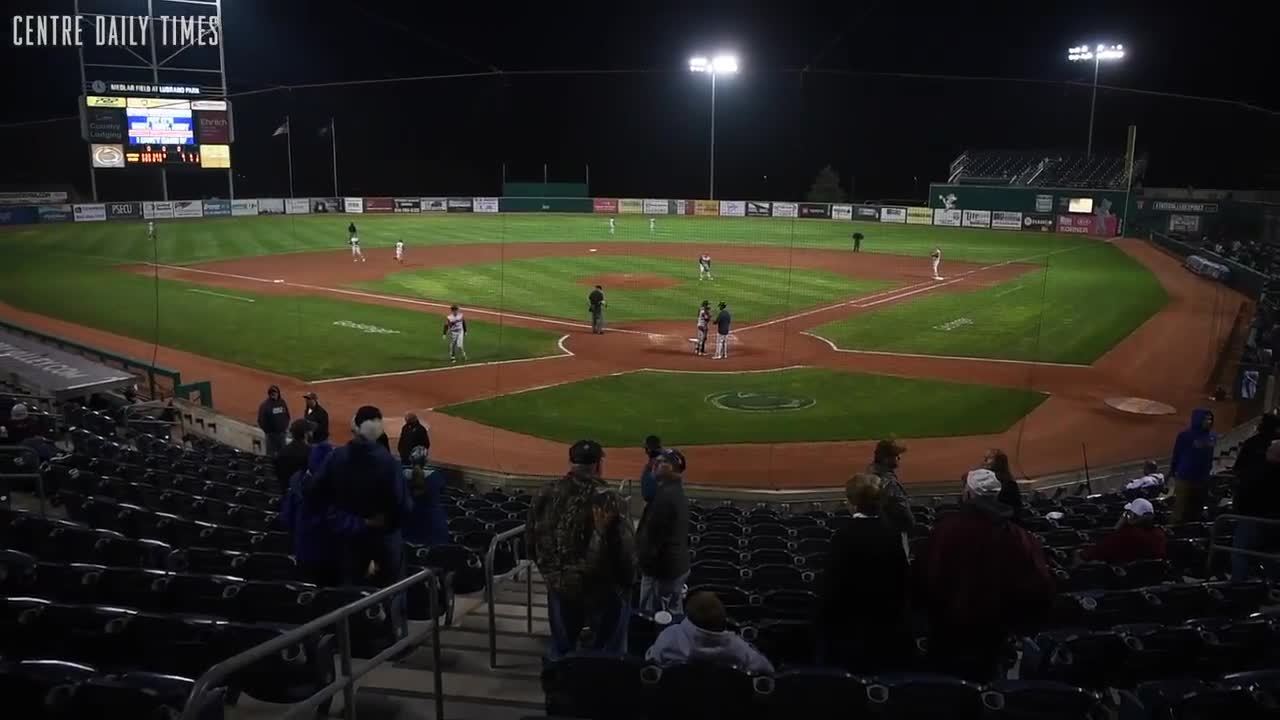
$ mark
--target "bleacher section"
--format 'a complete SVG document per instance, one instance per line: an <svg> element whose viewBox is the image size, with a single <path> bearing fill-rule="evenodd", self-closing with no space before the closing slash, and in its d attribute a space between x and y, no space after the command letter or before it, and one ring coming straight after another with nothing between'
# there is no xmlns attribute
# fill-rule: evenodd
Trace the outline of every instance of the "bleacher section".
<svg viewBox="0 0 1280 720"><path fill-rule="evenodd" d="M1126 180L1124 157L1112 156L1015 151L968 150L951 163L950 183L959 184L1102 189L1124 189ZM1140 176L1146 161L1141 159L1135 162L1135 178Z"/></svg>

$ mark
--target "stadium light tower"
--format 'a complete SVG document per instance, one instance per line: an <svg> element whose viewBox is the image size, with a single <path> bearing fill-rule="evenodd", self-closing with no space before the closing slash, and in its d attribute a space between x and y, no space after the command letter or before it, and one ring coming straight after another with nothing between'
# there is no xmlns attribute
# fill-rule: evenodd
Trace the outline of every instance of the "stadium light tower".
<svg viewBox="0 0 1280 720"><path fill-rule="evenodd" d="M1093 83L1090 112L1087 151L1087 155L1091 156L1094 120L1094 112L1096 104L1097 87L1100 63L1104 61L1119 61L1125 57L1124 45L1118 44L1113 45L1099 44L1092 48L1086 45L1069 48L1068 53L1068 60L1074 62L1085 62L1092 61L1094 65Z"/></svg>
<svg viewBox="0 0 1280 720"><path fill-rule="evenodd" d="M709 59L704 56L694 56L689 61L689 68L691 72L709 74L711 78L711 119L710 142L710 166L709 199L714 199L715 117L715 99L716 79L717 75L729 75L736 74L738 70L738 60L736 56L731 54L721 54Z"/></svg>

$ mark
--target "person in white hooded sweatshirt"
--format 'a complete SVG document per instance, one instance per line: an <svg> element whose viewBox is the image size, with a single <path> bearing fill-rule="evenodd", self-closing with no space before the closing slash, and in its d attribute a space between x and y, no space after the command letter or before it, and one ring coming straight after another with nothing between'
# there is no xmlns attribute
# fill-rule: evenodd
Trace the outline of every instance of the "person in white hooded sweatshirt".
<svg viewBox="0 0 1280 720"><path fill-rule="evenodd" d="M725 607L713 592L702 591L692 594L685 601L686 616L682 621L663 630L646 653L646 660L665 666L696 662L707 662L736 667L751 674L771 674L775 671L769 660L734 632L727 629Z"/></svg>

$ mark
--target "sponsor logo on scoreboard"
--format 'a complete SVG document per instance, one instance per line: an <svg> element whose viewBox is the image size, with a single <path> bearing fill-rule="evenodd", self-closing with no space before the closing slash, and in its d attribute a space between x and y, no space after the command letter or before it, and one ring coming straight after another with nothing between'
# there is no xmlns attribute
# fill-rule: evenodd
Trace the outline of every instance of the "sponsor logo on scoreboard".
<svg viewBox="0 0 1280 720"><path fill-rule="evenodd" d="M97 168L121 168L125 167L124 145L118 144L91 144L91 151L92 167Z"/></svg>

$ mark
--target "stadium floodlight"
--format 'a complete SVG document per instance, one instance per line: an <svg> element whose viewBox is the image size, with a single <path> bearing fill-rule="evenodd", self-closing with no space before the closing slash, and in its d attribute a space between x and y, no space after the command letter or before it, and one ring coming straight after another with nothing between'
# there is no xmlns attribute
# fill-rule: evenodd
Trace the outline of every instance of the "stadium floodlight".
<svg viewBox="0 0 1280 720"><path fill-rule="evenodd" d="M715 104L716 76L736 74L739 68L738 57L732 54L723 53L717 55L710 59L701 55L690 58L689 63L690 72L708 74L711 78L711 118L710 141L709 199L714 199L714 178Z"/></svg>
<svg viewBox="0 0 1280 720"><path fill-rule="evenodd" d="M1102 61L1117 61L1125 58L1125 50L1122 44L1109 45L1105 44L1098 44L1093 47L1084 45L1068 48L1068 60L1072 62L1093 62L1094 70L1088 135L1087 154L1091 156L1093 131L1099 69Z"/></svg>

